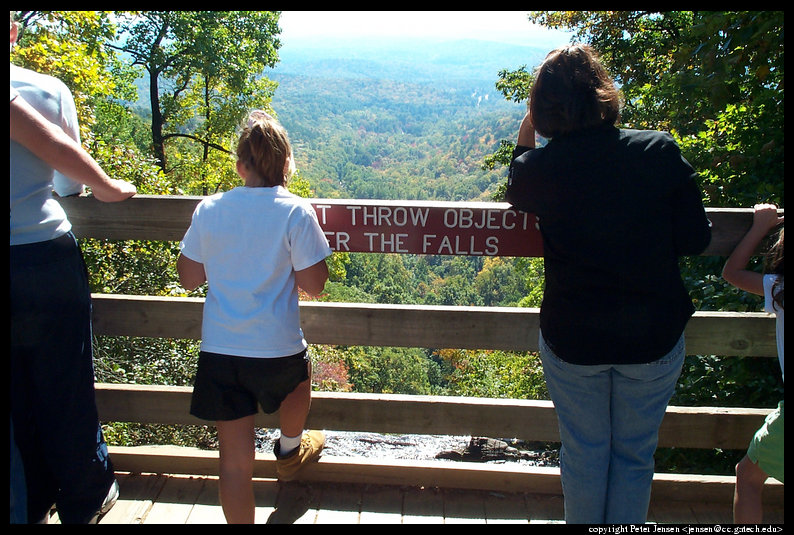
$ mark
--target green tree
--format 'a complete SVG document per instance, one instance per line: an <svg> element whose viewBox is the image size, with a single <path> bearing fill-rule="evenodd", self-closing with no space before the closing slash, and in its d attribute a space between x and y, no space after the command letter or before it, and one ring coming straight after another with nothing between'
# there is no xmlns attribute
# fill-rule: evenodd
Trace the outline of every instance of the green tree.
<svg viewBox="0 0 794 535"><path fill-rule="evenodd" d="M131 70L125 67L108 44L115 34L116 28L109 11L17 11L16 16L21 28L18 43L11 51L11 62L37 72L53 76L64 82L70 89L74 97L83 143L88 144L92 137L92 128L96 122L93 108L97 103L109 98L131 98L134 90Z"/></svg>
<svg viewBox="0 0 794 535"><path fill-rule="evenodd" d="M244 110L254 106L263 107L269 102L274 86L258 78L264 68L274 66L278 59L278 13L259 11L145 11L125 17L120 33L125 39L116 47L132 58L132 64L142 66L148 75L151 112L152 150L157 161L164 170L168 170L165 143L169 137L188 136L202 145L205 155L211 147L228 153L228 148L217 143L232 133ZM195 127L188 134L183 130L197 114L205 120L200 135Z"/></svg>
<svg viewBox="0 0 794 535"><path fill-rule="evenodd" d="M355 392L380 393L394 393L424 395L437 393L430 379L440 377L436 362L426 357L421 349L412 348L378 347L347 347L344 353L345 364L348 369L349 380L355 387Z"/></svg>
<svg viewBox="0 0 794 535"><path fill-rule="evenodd" d="M784 60L784 11L567 11L563 12L532 12L528 20L553 28L573 30L577 39L590 44L599 52L621 88L626 102L621 119L629 127L669 130L677 139L685 156L701 174L706 203L710 206L750 206L762 200L783 204Z"/></svg>
<svg viewBox="0 0 794 535"><path fill-rule="evenodd" d="M482 299L485 306L516 306L526 293L524 282L515 268L512 259L501 257L485 258L483 266L474 279L474 288Z"/></svg>
<svg viewBox="0 0 794 535"><path fill-rule="evenodd" d="M541 361L536 353L522 352L482 351L455 349L442 349L435 352L444 365L447 391L449 395L480 397L524 399L549 399L543 374Z"/></svg>

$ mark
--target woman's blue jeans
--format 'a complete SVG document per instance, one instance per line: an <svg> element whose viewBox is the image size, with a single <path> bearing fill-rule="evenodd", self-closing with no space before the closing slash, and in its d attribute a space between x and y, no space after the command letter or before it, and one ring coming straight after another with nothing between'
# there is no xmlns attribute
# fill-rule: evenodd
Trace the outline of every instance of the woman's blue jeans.
<svg viewBox="0 0 794 535"><path fill-rule="evenodd" d="M62 523L84 523L90 520L102 503L115 477L99 424L95 401L92 347L90 290L82 254L70 232L54 240L10 247L11 363L10 398L14 437L22 458L26 481L28 518L32 523L41 520L55 503Z"/></svg>
<svg viewBox="0 0 794 535"><path fill-rule="evenodd" d="M548 389L557 413L562 447L560 451L561 475L567 523L609 524L637 524L646 522L654 470L654 458L658 437L658 430L680 374L685 354L683 334L669 354L651 363L624 365L575 365L563 361L550 350L540 333L539 347Z"/></svg>

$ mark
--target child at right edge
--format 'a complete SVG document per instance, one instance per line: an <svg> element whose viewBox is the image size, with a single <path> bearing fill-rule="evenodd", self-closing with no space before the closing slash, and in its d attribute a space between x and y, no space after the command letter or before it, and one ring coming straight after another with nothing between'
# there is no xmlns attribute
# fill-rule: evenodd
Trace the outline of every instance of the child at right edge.
<svg viewBox="0 0 794 535"><path fill-rule="evenodd" d="M754 207L753 225L725 263L722 275L725 280L738 288L764 297L765 311L776 315L777 350L782 376L784 361L784 228L780 229L777 239L769 252L768 266L763 274L745 269L757 247L772 229L783 223L783 217L778 215L776 206L771 204L759 204ZM763 486L766 479L771 476L784 484L784 403L781 399L776 409L768 415L763 426L757 431L750 444L747 453L736 466L736 481L733 510L735 523L747 523L760 524L763 518L762 497Z"/></svg>

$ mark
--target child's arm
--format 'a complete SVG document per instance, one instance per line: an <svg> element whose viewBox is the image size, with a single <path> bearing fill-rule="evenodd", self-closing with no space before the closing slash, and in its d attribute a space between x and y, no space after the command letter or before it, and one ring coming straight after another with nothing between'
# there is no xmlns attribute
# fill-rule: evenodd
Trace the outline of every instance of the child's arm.
<svg viewBox="0 0 794 535"><path fill-rule="evenodd" d="M329 275L325 259L308 268L295 272L296 282L299 287L311 296L317 296L322 292Z"/></svg>
<svg viewBox="0 0 794 535"><path fill-rule="evenodd" d="M745 269L748 264L758 245L766 236L771 229L783 222L783 217L777 217L777 206L770 204L757 204L754 208L753 224L748 232L742 239L727 260L723 268L722 275L726 281L740 289L759 295L763 295L763 274Z"/></svg>
<svg viewBox="0 0 794 535"><path fill-rule="evenodd" d="M180 283L182 287L188 290L192 290L203 284L206 280L206 275L203 264L195 261L185 256L180 254L177 261L177 267Z"/></svg>

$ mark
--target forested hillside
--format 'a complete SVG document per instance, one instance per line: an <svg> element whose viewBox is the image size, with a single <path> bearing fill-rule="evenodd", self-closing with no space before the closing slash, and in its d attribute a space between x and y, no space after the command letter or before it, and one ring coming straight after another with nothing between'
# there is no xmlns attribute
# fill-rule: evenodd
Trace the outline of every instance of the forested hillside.
<svg viewBox="0 0 794 535"><path fill-rule="evenodd" d="M521 110L503 100L483 83L442 81L424 84L376 78L323 78L304 75L277 74L272 76L279 84L273 100L273 108L289 132L295 145L296 161L303 177L309 180L318 197L398 199L485 200L505 177L504 169L490 171L483 169L484 158L496 149L500 140L513 137L521 117Z"/></svg>
<svg viewBox="0 0 794 535"><path fill-rule="evenodd" d="M504 180L504 170L483 170L483 159L496 149L501 139L512 139L524 111L521 105L506 101L494 86L500 69L531 65L545 52L537 49L477 41L434 42L365 40L345 42L304 39L284 47L279 64L265 75L279 83L271 104L296 144L296 158L303 177L309 180L317 197L462 200L488 200L496 185Z"/></svg>

